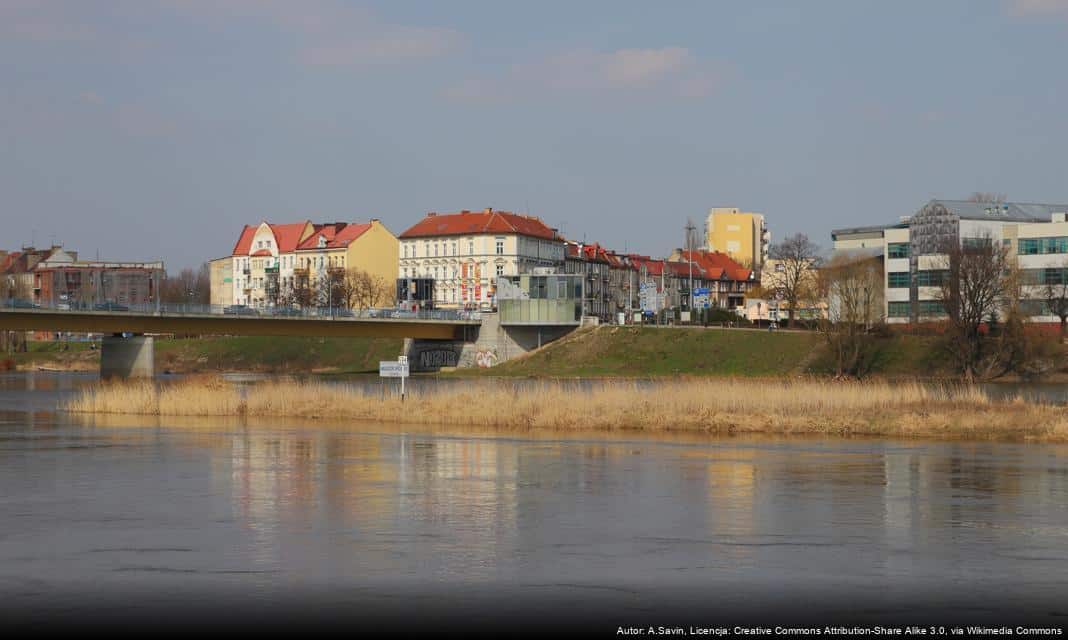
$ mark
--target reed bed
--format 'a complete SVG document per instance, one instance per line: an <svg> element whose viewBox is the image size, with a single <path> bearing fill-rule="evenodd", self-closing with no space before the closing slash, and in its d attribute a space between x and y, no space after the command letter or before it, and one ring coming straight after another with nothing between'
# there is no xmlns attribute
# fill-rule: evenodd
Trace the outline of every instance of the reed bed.
<svg viewBox="0 0 1068 640"><path fill-rule="evenodd" d="M1033 439L1068 442L1068 417L1063 407L1017 401L995 402L977 388L971 386L810 381L758 381L737 379L663 382L609 381L581 385L564 381L515 384L492 381L414 391L406 401L342 385L311 381L271 381L242 388L217 378L198 378L160 385L149 382L104 383L84 391L65 406L71 412L168 416L223 416L308 418L335 421L361 421L520 430L530 429L726 433L775 433Z"/></svg>

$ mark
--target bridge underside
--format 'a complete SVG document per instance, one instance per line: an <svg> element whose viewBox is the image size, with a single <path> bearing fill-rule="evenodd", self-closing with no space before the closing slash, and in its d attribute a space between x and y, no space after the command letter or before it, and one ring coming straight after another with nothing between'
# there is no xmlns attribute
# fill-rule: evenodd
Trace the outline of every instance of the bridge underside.
<svg viewBox="0 0 1068 640"><path fill-rule="evenodd" d="M32 311L0 311L0 330L15 331L60 331L82 333L194 334L217 335L339 337L383 337L449 340L464 339L467 333L477 332L478 322L426 320L347 318L325 319L217 316L161 316L127 313L84 313Z"/></svg>

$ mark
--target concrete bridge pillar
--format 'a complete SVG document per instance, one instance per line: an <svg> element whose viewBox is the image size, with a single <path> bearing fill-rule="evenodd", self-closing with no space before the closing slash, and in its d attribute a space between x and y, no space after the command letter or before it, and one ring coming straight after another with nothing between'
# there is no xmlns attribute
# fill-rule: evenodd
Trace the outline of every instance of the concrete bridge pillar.
<svg viewBox="0 0 1068 640"><path fill-rule="evenodd" d="M124 338L122 333L103 337L100 364L100 374L102 379L115 378L150 378L154 376L154 340L151 336L135 335Z"/></svg>

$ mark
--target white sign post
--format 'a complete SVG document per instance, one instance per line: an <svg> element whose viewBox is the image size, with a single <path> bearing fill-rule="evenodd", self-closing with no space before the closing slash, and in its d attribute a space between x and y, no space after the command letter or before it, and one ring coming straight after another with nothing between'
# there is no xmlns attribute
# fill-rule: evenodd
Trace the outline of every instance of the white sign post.
<svg viewBox="0 0 1068 640"><path fill-rule="evenodd" d="M405 396L405 380L409 375L409 365L407 356L400 356L397 361L379 361L379 374L381 378L393 377L400 378L401 398L403 403Z"/></svg>

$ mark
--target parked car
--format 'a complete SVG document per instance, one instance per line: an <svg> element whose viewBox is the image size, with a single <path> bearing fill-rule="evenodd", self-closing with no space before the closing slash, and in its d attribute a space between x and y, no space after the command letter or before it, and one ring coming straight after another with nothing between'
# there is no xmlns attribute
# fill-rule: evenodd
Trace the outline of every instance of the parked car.
<svg viewBox="0 0 1068 640"><path fill-rule="evenodd" d="M344 308L320 308L317 314L321 317L354 317L354 313L350 309Z"/></svg>
<svg viewBox="0 0 1068 640"><path fill-rule="evenodd" d="M244 315L252 316L259 315L258 311L253 308L246 305L231 305L224 308L223 313L226 315L237 315L246 316Z"/></svg>
<svg viewBox="0 0 1068 640"><path fill-rule="evenodd" d="M29 300L21 299L8 299L8 306L18 309L30 309L39 308L41 306Z"/></svg>
<svg viewBox="0 0 1068 640"><path fill-rule="evenodd" d="M105 302L103 303L98 303L93 306L93 311L113 311L126 312L130 311L129 307L113 302Z"/></svg>

